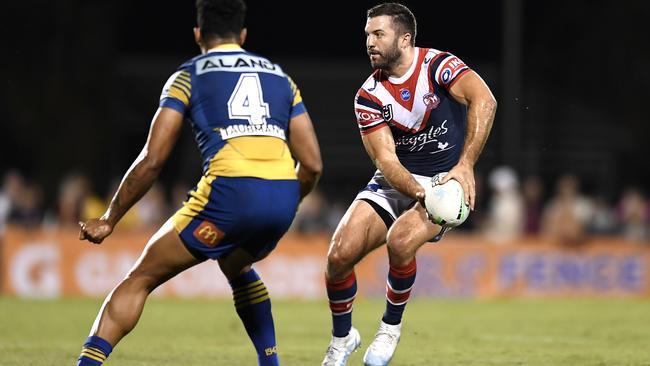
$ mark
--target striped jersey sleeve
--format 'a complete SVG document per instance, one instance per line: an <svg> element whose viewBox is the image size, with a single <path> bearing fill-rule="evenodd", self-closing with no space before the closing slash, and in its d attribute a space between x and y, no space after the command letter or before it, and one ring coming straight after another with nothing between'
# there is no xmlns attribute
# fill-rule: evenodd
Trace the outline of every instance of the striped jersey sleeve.
<svg viewBox="0 0 650 366"><path fill-rule="evenodd" d="M459 80L462 76L471 70L462 60L450 53L446 53L439 57L431 64L431 79L441 86L448 90L452 87L455 82Z"/></svg>
<svg viewBox="0 0 650 366"><path fill-rule="evenodd" d="M303 101L300 90L292 78L287 75L288 80L290 85L293 98L291 106L291 110L290 117L292 118L303 113L307 112L306 108Z"/></svg>
<svg viewBox="0 0 650 366"><path fill-rule="evenodd" d="M190 72L182 70L174 73L168 80L163 88L160 98L160 107L168 107L174 109L183 114L189 106L192 89Z"/></svg>
<svg viewBox="0 0 650 366"><path fill-rule="evenodd" d="M365 135L375 131L382 127L387 126L382 114L382 107L379 101L362 88L360 88L355 97L354 107L358 126L362 135Z"/></svg>

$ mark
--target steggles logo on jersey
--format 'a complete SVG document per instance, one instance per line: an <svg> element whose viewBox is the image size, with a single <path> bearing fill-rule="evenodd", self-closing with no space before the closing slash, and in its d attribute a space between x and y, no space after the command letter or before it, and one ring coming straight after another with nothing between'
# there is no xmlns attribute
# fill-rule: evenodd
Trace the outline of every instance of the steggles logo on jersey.
<svg viewBox="0 0 650 366"><path fill-rule="evenodd" d="M382 115L383 119L387 122L390 122L393 118L393 111L392 104L388 104L383 107L382 108Z"/></svg>
<svg viewBox="0 0 650 366"><path fill-rule="evenodd" d="M441 125L437 127L431 126L428 130L416 135L408 135L400 138L395 141L395 146L398 148L402 147L407 149L410 151L420 151L428 144L438 142L437 147L441 150L445 150L449 143L441 143L437 137L444 135L448 132L448 128L446 126L447 120L444 120Z"/></svg>
<svg viewBox="0 0 650 366"><path fill-rule="evenodd" d="M411 95L410 91L406 88L404 88L400 90L400 96L403 101L408 101L411 99Z"/></svg>
<svg viewBox="0 0 650 366"><path fill-rule="evenodd" d="M423 101L426 106L427 110L429 110L437 108L440 102L440 98L433 92L429 92L423 96Z"/></svg>

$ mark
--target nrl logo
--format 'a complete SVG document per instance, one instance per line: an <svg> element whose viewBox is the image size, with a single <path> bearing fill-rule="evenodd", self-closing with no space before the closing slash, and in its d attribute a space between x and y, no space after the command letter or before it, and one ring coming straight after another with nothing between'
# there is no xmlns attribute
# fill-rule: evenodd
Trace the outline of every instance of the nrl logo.
<svg viewBox="0 0 650 366"><path fill-rule="evenodd" d="M387 122L390 122L393 118L393 111L392 104L388 104L382 107L382 115L383 119Z"/></svg>

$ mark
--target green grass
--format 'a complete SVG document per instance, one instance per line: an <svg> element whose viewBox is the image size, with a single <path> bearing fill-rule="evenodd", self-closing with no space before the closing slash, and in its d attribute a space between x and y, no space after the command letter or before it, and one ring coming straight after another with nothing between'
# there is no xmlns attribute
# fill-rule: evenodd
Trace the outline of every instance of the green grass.
<svg viewBox="0 0 650 366"><path fill-rule="evenodd" d="M415 300L408 305L402 340L391 365L650 365L650 300L573 300L443 301ZM226 365L247 366L256 364L256 357L230 302L226 300L175 300L151 299L137 328L121 342L106 365L136 366L141 365ZM76 299L37 301L0 297L0 366L73 365L100 304L100 300ZM302 302L274 301L274 309L280 354L283 365L319 365L329 340L330 319L326 301ZM383 301L362 300L355 302L354 324L362 334L362 349L351 357L348 365L360 365L363 352L374 333L383 309Z"/></svg>

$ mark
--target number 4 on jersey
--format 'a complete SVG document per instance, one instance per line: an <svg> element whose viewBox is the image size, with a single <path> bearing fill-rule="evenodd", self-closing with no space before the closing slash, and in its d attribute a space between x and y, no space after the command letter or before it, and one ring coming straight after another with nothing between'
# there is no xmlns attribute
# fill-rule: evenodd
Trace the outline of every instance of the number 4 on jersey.
<svg viewBox="0 0 650 366"><path fill-rule="evenodd" d="M266 123L266 118L270 117L268 103L264 102L262 90L259 75L255 73L242 73L232 94L229 99L228 104L229 118L234 119L244 119L253 125L258 125Z"/></svg>

